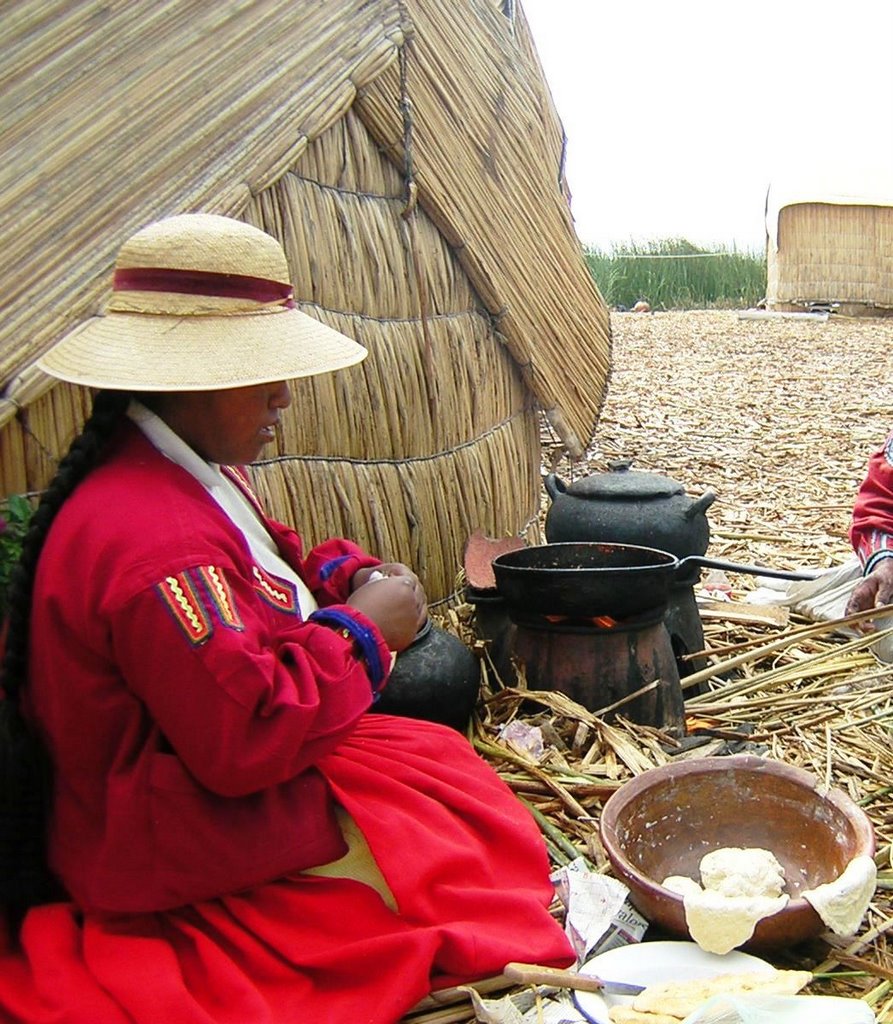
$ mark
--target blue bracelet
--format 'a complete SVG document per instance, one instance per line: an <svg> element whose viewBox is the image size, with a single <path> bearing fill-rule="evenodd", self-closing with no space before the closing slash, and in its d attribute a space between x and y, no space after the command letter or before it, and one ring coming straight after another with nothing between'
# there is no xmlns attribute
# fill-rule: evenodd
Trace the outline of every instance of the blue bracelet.
<svg viewBox="0 0 893 1024"><path fill-rule="evenodd" d="M325 563L319 570L318 575L323 582L328 581L335 571L348 561L358 557L354 554L345 554L332 559Z"/></svg>
<svg viewBox="0 0 893 1024"><path fill-rule="evenodd" d="M363 659L366 663L373 691L376 695L385 681L385 673L380 659L377 639L371 631L348 613L335 608L326 608L312 612L308 620L339 629L344 637L355 642Z"/></svg>

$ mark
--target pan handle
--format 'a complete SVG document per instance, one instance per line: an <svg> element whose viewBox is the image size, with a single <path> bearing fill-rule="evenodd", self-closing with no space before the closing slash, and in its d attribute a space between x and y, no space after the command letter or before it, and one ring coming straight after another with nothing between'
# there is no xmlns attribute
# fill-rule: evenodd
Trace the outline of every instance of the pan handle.
<svg viewBox="0 0 893 1024"><path fill-rule="evenodd" d="M691 555L678 561L675 570L675 574L677 578L683 577L687 568L695 565L728 571L798 581L816 580L819 574L808 572L795 572L760 566L747 565L711 558L705 556Z"/></svg>

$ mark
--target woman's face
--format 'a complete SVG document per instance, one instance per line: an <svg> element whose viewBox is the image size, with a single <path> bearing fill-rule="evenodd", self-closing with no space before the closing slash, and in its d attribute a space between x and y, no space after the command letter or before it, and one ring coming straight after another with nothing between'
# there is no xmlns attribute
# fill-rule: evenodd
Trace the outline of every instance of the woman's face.
<svg viewBox="0 0 893 1024"><path fill-rule="evenodd" d="M264 446L273 440L281 411L291 403L291 395L287 382L282 381L215 391L170 393L146 396L148 405L194 450L208 461L230 465L238 465L253 462L259 457Z"/></svg>

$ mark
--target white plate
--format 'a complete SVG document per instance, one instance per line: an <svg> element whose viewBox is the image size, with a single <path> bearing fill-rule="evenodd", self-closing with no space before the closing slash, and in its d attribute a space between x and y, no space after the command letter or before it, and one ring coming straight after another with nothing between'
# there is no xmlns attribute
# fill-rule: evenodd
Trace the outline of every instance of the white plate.
<svg viewBox="0 0 893 1024"><path fill-rule="evenodd" d="M645 941L616 948L594 957L580 968L580 973L596 975L606 980L631 983L645 986L659 982L711 977L722 973L771 972L775 969L763 959L738 951L720 955L706 952L693 942L673 941ZM614 1006L633 1003L634 996L574 991L573 995L578 1008L592 1024L610 1024L609 1009Z"/></svg>

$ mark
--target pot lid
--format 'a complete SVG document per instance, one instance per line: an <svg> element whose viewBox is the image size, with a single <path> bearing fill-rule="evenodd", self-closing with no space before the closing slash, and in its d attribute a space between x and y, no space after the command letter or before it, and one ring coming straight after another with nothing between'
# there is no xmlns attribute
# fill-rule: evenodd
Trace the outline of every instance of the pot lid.
<svg viewBox="0 0 893 1024"><path fill-rule="evenodd" d="M577 497L616 500L668 498L685 492L683 485L677 481L656 473L630 470L631 459L609 463L609 472L588 475L567 486L566 493Z"/></svg>

